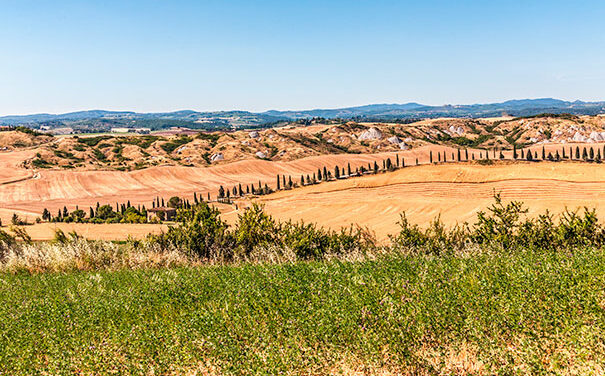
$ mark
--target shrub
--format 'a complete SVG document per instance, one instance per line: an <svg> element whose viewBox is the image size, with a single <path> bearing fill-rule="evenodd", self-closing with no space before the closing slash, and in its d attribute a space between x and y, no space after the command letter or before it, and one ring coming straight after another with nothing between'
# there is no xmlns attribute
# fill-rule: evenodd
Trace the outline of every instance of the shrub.
<svg viewBox="0 0 605 376"><path fill-rule="evenodd" d="M227 224L220 219L220 212L218 209L208 206L205 202L201 202L189 210L182 209L177 211L177 220L179 224L175 226L170 226L167 233L149 236L151 241L160 245L162 249L166 249L172 246L177 248L189 256L207 260L228 260L232 259L233 253L233 240L231 234L229 233Z"/></svg>
<svg viewBox="0 0 605 376"><path fill-rule="evenodd" d="M277 241L278 237L278 226L275 220L264 212L263 207L255 203L249 208L244 211L244 213L239 215L236 229L234 234L239 250L243 252L243 256L248 256L256 246L266 246Z"/></svg>

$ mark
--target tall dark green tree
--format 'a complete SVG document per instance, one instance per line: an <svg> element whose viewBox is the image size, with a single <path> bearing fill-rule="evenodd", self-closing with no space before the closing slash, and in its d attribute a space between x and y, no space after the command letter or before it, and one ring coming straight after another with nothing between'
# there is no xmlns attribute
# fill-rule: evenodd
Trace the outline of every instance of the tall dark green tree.
<svg viewBox="0 0 605 376"><path fill-rule="evenodd" d="M340 174L339 167L337 166L335 166L334 173L335 178L338 179L340 178Z"/></svg>

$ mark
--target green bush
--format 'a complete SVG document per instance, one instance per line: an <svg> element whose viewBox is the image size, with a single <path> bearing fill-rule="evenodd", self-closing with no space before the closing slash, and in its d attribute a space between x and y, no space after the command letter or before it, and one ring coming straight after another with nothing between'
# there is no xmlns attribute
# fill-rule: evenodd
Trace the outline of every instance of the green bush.
<svg viewBox="0 0 605 376"><path fill-rule="evenodd" d="M170 226L167 232L159 235L151 235L150 240L158 244L165 249L171 246L178 247L179 250L190 256L206 260L230 260L233 256L233 238L228 229L227 224L220 219L220 210L209 206L204 202L200 202L191 209L181 209L177 211L177 220L179 224L175 226Z"/></svg>

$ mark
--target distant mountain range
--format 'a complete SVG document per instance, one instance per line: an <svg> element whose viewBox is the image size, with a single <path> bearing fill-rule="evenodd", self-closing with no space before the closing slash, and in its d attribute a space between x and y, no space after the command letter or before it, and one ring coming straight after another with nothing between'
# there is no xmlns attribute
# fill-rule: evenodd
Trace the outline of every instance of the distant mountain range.
<svg viewBox="0 0 605 376"><path fill-rule="evenodd" d="M396 119L436 118L441 117L474 118L508 115L513 116L529 116L545 113L569 113L579 115L593 115L605 113L605 102L590 102L576 101L572 102L549 98L535 99L512 100L500 103L463 105L452 105L432 106L415 103L397 104L377 104L335 109L320 109L293 111L280 111L274 110L258 113L242 111L199 112L188 110L164 113L139 113L124 111L111 111L95 110L58 114L41 114L0 117L0 124L9 125L24 125L36 128L43 126L51 128L71 127L83 130L102 130L114 127L146 127L157 129L179 126L202 129L233 129L269 126L283 122L318 117L330 119L338 118L358 120L386 121Z"/></svg>

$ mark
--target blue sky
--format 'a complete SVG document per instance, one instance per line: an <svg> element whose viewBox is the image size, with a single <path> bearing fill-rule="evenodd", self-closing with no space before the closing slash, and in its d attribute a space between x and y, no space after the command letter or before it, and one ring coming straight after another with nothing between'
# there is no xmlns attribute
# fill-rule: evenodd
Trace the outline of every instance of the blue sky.
<svg viewBox="0 0 605 376"><path fill-rule="evenodd" d="M564 99L605 100L605 4L601 1L352 1L60 1L0 0L0 115L97 109L148 111L241 109L246 110L328 108L375 103L402 103L412 101L429 104L459 104L492 102L516 98L554 97Z"/></svg>

